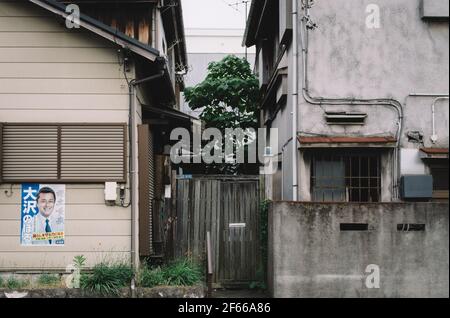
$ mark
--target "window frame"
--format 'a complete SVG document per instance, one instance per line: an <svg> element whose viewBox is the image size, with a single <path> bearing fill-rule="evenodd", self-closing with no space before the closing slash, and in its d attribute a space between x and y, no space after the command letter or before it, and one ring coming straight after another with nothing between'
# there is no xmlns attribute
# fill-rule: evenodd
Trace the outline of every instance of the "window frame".
<svg viewBox="0 0 450 318"><path fill-rule="evenodd" d="M128 167L127 159L128 151L128 123L41 123L19 122L2 122L0 125L0 184L17 184L30 182L37 183L68 184L66 183L79 184L95 184L108 182L127 183ZM113 126L118 127L122 127L123 131L123 167L122 169L123 173L122 178L109 178L77 179L65 178L61 177L61 171L62 159L61 152L62 148L61 137L61 128L68 126L99 127ZM8 126L56 126L58 130L57 143L57 178L55 179L50 178L34 179L9 179L5 180L3 176L3 128Z"/></svg>
<svg viewBox="0 0 450 318"><path fill-rule="evenodd" d="M448 201L450 196L450 190L447 182L447 189L438 189L436 186L436 181L434 171L437 175L441 174L437 171L442 170L449 170L448 159L437 158L435 159L426 159L425 161L429 174L433 176L433 193L432 200L437 201L441 200ZM444 175L448 178L448 174L442 173Z"/></svg>
<svg viewBox="0 0 450 318"><path fill-rule="evenodd" d="M382 163L383 153L377 149L358 149L352 148L344 149L342 148L338 149L328 148L326 149L315 149L309 153L310 161L310 188L311 200L317 202L332 202L355 203L378 203L382 202L383 190L383 180ZM314 194L315 190L326 189L326 188L316 186L315 165L318 160L323 160L328 157L331 158L340 158L339 162L343 162L344 166L344 175L343 180L345 187L341 189L345 192L345 200L341 201L317 201ZM359 157L360 161L359 165L361 165L361 158L368 158L368 176L361 176L361 167L359 167L359 176L355 177L352 176L352 172L348 173L346 160L351 160L355 157ZM361 190L363 190L367 189L369 199L371 190L377 190L378 201L361 201L362 194ZM376 158L377 162L377 177L371 177L370 166L370 162L372 158ZM359 200L355 201L351 201L351 190L353 189L359 190ZM359 186L347 186L349 180L353 180L354 179L359 180ZM377 179L377 187L372 187L371 185L372 179ZM362 183L362 179L367 179L367 187L361 185Z"/></svg>

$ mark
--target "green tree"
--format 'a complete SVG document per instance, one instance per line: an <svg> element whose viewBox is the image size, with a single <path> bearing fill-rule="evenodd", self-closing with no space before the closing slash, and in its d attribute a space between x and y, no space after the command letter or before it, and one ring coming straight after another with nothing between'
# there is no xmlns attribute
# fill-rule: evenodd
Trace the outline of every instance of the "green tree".
<svg viewBox="0 0 450 318"><path fill-rule="evenodd" d="M251 128L256 129L258 125L257 115L259 96L259 85L258 80L252 72L250 65L245 59L232 55L228 55L220 61L210 63L208 67L208 72L204 81L193 87L186 88L184 93L186 101L188 102L191 109L196 110L200 109L202 111L200 117L205 123L206 128L216 128L220 130L224 138L231 138L225 134L225 129L230 128L235 129L240 128L244 130ZM254 163L251 167L246 164L226 164L222 165L211 165L207 168L209 173L214 172L231 174L240 173L255 173L257 167ZM250 139L246 142L255 142L256 136ZM238 146L243 146L234 140L233 141ZM217 145L223 149L225 145Z"/></svg>
<svg viewBox="0 0 450 318"><path fill-rule="evenodd" d="M203 109L200 117L206 124L207 128L212 127L220 129L222 131L226 128L240 128L244 129L257 127L257 108L259 95L258 80L252 72L249 63L245 60L233 55L229 55L219 62L213 62L208 65L208 73L204 81L196 86L184 89L185 98L192 110Z"/></svg>

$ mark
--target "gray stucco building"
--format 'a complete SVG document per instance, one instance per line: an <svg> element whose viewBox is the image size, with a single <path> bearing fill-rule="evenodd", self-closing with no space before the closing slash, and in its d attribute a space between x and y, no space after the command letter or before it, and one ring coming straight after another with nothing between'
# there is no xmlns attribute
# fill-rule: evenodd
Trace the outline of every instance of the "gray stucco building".
<svg viewBox="0 0 450 318"><path fill-rule="evenodd" d="M448 98L449 76L449 3L444 0L382 0L364 1L356 0L316 1L267 0L252 2L244 42L247 47L256 46L256 67L263 97L261 104L261 126L278 129L278 148L271 151L278 159L278 172L266 178L266 197L276 200L367 202L385 202L415 200L448 200L448 173L449 117ZM410 189L419 191L411 194Z"/></svg>

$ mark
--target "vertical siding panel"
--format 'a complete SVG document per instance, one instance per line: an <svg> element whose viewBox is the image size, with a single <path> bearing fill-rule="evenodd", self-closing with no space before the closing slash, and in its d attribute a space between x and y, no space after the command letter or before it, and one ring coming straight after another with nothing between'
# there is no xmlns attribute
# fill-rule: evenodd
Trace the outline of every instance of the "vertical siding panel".
<svg viewBox="0 0 450 318"><path fill-rule="evenodd" d="M260 241L257 229L258 224L259 220L257 213L257 209L258 205L257 200L258 193L255 193L258 191L256 185L253 183L250 191L251 201L252 203L250 207L249 213L251 228L250 226L251 231L250 233L251 235L249 239L250 261L252 268L258 269L257 266L256 258L260 244L259 245ZM256 278L256 274L254 271L249 273L249 277Z"/></svg>
<svg viewBox="0 0 450 318"><path fill-rule="evenodd" d="M205 239L206 241L206 231L211 231L211 227L212 203L213 200L212 195L213 181L208 179L207 184L207 193L206 206L204 210L202 215L203 221L203 232L202 241L206 251Z"/></svg>
<svg viewBox="0 0 450 318"><path fill-rule="evenodd" d="M212 244L213 262L214 273L213 274L213 282L217 281L216 269L217 259L217 255L218 251L216 248L216 243L217 239L216 234L217 218L216 220L217 208L217 181L213 180L215 181L212 181L211 194L211 206L210 217L208 227L208 229L211 233Z"/></svg>
<svg viewBox="0 0 450 318"><path fill-rule="evenodd" d="M189 253L192 254L195 247L194 246L194 234L195 228L197 225L195 222L195 209L194 200L196 197L196 193L195 189L197 182L197 180L189 180L190 185L189 188L189 193L188 197L189 203L189 223L188 228L190 229L189 234L188 240L189 242Z"/></svg>
<svg viewBox="0 0 450 318"><path fill-rule="evenodd" d="M182 219L183 213L182 200L183 198L182 193L182 183L177 178L176 193L177 191L176 204L176 228L175 247L176 245L175 252L175 258L180 258L182 254L181 249L182 236L183 222L182 223L183 217Z"/></svg>
<svg viewBox="0 0 450 318"><path fill-rule="evenodd" d="M235 232L236 232L234 228L230 229L228 224L228 226L230 235L229 246L229 265L230 270L229 274L228 279L230 279L235 276L235 266L236 262L235 257ZM236 213L236 208L238 204L235 194L236 194L236 184L234 183L230 183L230 189L231 187L230 196L231 196L230 200L232 203L230 207L230 215L228 223L234 223L236 219L235 217Z"/></svg>
<svg viewBox="0 0 450 318"><path fill-rule="evenodd" d="M244 258L244 264L248 264L247 258L248 244L250 232L249 231L249 227L251 226L250 222L249 213L250 213L251 199L248 192L251 190L249 186L251 186L250 182L247 187L247 193L246 191L244 200L245 204L243 214L244 218L243 222L245 222L246 226L244 233L243 231L242 244L241 256L243 260ZM243 272L244 278L247 278L249 275L249 268L251 268L247 266Z"/></svg>
<svg viewBox="0 0 450 318"><path fill-rule="evenodd" d="M229 267L228 262L230 258L229 251L229 230L228 226L229 222L229 216L230 194L230 188L228 182L224 182L223 185L225 188L224 194L225 194L223 202L224 208L222 212L223 214L223 230L222 228L223 236L223 250L222 263L223 275L222 280L227 280L229 273Z"/></svg>
<svg viewBox="0 0 450 318"><path fill-rule="evenodd" d="M185 180L179 180L182 185L182 198L181 202L182 210L182 235L181 242L182 250L181 248L182 253L182 257L186 255L188 248L188 230L189 232L188 223L189 212L188 203L188 189L189 183Z"/></svg>
<svg viewBox="0 0 450 318"><path fill-rule="evenodd" d="M215 199L216 197L216 203L215 208L216 206L215 217L215 228L212 229L216 232L215 237L215 252L216 256L215 269L216 277L215 282L219 281L218 271L220 265L219 260L220 262L221 230L222 226L223 228L223 223L221 219L222 204L221 197L222 190L221 187L222 184L220 180L216 182L217 186L216 193Z"/></svg>
<svg viewBox="0 0 450 318"><path fill-rule="evenodd" d="M200 221L201 210L204 209L204 204L205 204L203 196L204 184L203 180L195 180L194 183L195 187L194 188L194 196L190 196L196 199L192 202L193 208L193 224L191 224L193 231L192 235L193 239L193 251L194 255L198 256L200 251L199 247L201 235L201 219Z"/></svg>

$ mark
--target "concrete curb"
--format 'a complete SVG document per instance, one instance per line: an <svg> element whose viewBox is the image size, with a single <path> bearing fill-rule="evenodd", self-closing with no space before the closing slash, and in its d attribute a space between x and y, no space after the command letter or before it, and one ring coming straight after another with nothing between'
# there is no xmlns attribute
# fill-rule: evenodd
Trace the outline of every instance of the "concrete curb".
<svg viewBox="0 0 450 318"><path fill-rule="evenodd" d="M95 294L83 289L72 289L57 288L53 289L24 289L18 290L0 289L0 298L131 298L131 290L128 288L124 288L120 290L119 295L115 296L106 296ZM152 288L136 288L135 291L136 298L205 298L206 294L204 285L197 285L195 286L160 286Z"/></svg>

